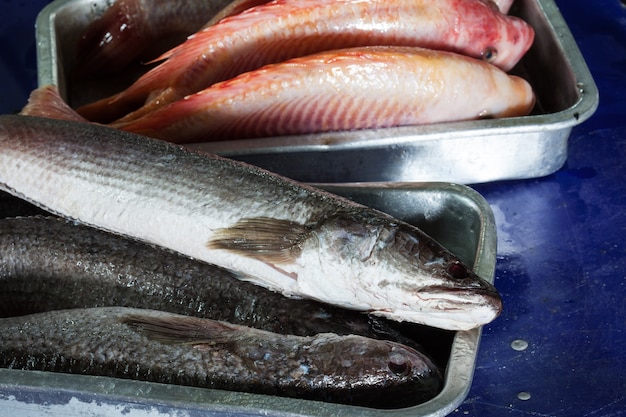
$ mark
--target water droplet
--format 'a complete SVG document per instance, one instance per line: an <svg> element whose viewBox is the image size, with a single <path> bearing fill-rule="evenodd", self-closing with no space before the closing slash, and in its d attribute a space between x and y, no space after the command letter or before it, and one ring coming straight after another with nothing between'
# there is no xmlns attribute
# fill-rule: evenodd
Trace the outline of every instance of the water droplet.
<svg viewBox="0 0 626 417"><path fill-rule="evenodd" d="M517 351L523 351L527 349L528 347L528 342L522 339L517 339L511 342L511 348Z"/></svg>

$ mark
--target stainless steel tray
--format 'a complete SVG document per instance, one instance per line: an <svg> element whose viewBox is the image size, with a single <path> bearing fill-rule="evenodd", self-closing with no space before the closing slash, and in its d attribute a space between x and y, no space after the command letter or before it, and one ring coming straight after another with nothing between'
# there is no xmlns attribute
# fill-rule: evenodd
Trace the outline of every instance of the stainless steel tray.
<svg viewBox="0 0 626 417"><path fill-rule="evenodd" d="M255 415L290 416L320 416L388 417L444 416L450 413L464 400L471 386L481 329L468 331L439 333L444 341L443 351L448 353L444 385L440 394L428 402L402 409L384 410L269 396L195 388L91 376L0 369L0 415L15 415L16 410L27 415L113 415L153 416L158 415L197 416L201 415L222 416L251 416ZM391 184L319 185L328 190L384 211L418 226L452 250L481 276L493 283L496 259L496 230L492 211L482 196L466 186L444 183L413 183L409 184Z"/></svg>
<svg viewBox="0 0 626 417"><path fill-rule="evenodd" d="M529 22L536 31L536 42L513 72L524 76L532 85L537 95L537 106L530 116L496 120L487 120L394 128L217 142L188 145L192 147L246 161L303 182L365 182L447 181L462 184L545 176L558 170L566 161L568 139L572 128L593 115L599 100L596 85L572 36L553 0L516 0L511 12ZM110 93L111 83L117 87L128 80L100 80L91 85L75 82L66 75L74 64L75 44L82 28L104 10L111 0L57 0L42 10L37 21L39 85L56 84L68 100L75 105Z"/></svg>

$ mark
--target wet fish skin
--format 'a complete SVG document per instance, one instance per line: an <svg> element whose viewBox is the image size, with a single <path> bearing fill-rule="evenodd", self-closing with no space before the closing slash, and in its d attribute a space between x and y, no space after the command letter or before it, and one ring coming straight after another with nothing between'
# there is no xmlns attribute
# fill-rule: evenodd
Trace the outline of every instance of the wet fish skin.
<svg viewBox="0 0 626 417"><path fill-rule="evenodd" d="M318 333L355 334L373 338L389 338L420 349L417 343L402 336L394 326L385 320L309 300L291 299L248 282L239 280L223 269L155 247L54 217L33 216L0 220L0 317L63 309L114 306L148 308L174 313L225 321L278 333L306 336Z"/></svg>
<svg viewBox="0 0 626 417"><path fill-rule="evenodd" d="M160 57L167 60L146 73L127 89L113 96L82 106L78 110L81 115L91 121L106 123L114 121L125 122L136 119L162 106L204 89L215 83L264 65L325 50L372 45L416 46L453 51L478 58L484 57L505 70L511 69L531 45L534 37L534 30L522 20L502 14L490 2L474 0L375 0L371 1L351 0L317 0L310 2L295 0L276 0L247 10L223 20L192 35L183 43Z"/></svg>
<svg viewBox="0 0 626 417"><path fill-rule="evenodd" d="M521 116L529 114L536 102L532 86L522 78L509 75L495 66L459 54L413 47L362 47L323 52L270 65L240 75L153 111L138 119L125 123L112 123L112 127L178 143L206 142L212 139L220 140L290 135L371 128L377 128L490 118Z"/></svg>
<svg viewBox="0 0 626 417"><path fill-rule="evenodd" d="M25 316L0 319L0 362L3 367L108 376L182 385L231 390L379 407L400 407L426 401L438 393L442 384L441 375L427 357L412 349L393 342L376 340L352 335L340 336L327 332L310 337L286 336L222 322L149 310L113 307L75 310L60 310Z"/></svg>
<svg viewBox="0 0 626 417"><path fill-rule="evenodd" d="M0 115L0 188L64 217L153 244L233 271L240 278L290 296L308 298L401 321L409 321L450 330L467 330L492 321L502 310L501 298L494 286L477 276L455 256L417 228L378 211L244 163L196 152L165 142L97 125L26 116Z"/></svg>
<svg viewBox="0 0 626 417"><path fill-rule="evenodd" d="M169 0L116 0L101 16L93 21L84 29L77 46L77 66L73 73L80 76L117 72L141 58L146 59L154 58L202 27L213 16L229 4L231 0L195 0L180 2ZM155 44L160 47L166 49L155 49Z"/></svg>

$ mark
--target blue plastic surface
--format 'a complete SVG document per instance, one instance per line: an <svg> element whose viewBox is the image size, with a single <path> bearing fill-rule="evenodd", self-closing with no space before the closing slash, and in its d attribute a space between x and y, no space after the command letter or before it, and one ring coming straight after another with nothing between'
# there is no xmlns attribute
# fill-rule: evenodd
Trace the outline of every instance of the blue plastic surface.
<svg viewBox="0 0 626 417"><path fill-rule="evenodd" d="M502 316L484 329L473 386L466 401L451 415L462 416L577 416L604 417L626 415L625 309L626 255L626 117L626 9L619 0L597 0L593 1L557 0L557 4L577 41L600 91L600 106L592 118L574 129L570 138L568 162L561 170L545 178L478 185L474 187L489 201L495 213L498 227L498 259L495 283L503 295L505 306ZM48 1L39 0L15 1L0 0L0 113L15 113L25 104L28 94L36 85L34 22L38 12Z"/></svg>

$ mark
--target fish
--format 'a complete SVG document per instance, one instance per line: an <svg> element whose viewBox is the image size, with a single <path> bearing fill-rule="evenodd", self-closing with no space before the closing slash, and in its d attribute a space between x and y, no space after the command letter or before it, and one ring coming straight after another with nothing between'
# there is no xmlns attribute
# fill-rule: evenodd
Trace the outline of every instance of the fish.
<svg viewBox="0 0 626 417"><path fill-rule="evenodd" d="M151 310L119 307L60 310L30 315L0 319L0 366L12 369L50 371L122 378L170 384L272 395L384 408L395 408L427 401L440 391L442 384L441 374L428 358L415 350L397 343L351 335L340 336L332 333L322 333L308 337L284 335L223 322Z"/></svg>
<svg viewBox="0 0 626 417"><path fill-rule="evenodd" d="M103 123L131 121L158 108L222 81L264 65L325 50L374 45L416 46L432 49L447 50L486 60L506 71L510 70L528 50L534 39L534 29L523 20L502 14L489 0L373 0L369 1L355 0L275 0L268 3L253 7L226 18L188 37L186 41L154 60L163 62L143 75L125 90L113 95L79 107L78 112L88 120Z"/></svg>
<svg viewBox="0 0 626 417"><path fill-rule="evenodd" d="M213 265L193 260L170 251L55 217L39 215L34 216L0 219L0 317L29 314L54 310L111 306L119 306L156 309L161 311L224 321L277 333L304 336L330 332L341 335L353 334L373 338L394 340L421 350L421 345L405 336L390 322L383 319L309 300L288 298L259 286L238 279L230 273Z"/></svg>
<svg viewBox="0 0 626 417"><path fill-rule="evenodd" d="M535 95L530 84L521 77L513 76L488 63L454 53L414 47L362 47L323 52L263 67L216 84L127 123L112 123L112 127L178 143L204 142L214 140L266 137L371 128L378 128L491 118L522 116L529 114L535 104Z"/></svg>
<svg viewBox="0 0 626 417"><path fill-rule="evenodd" d="M2 115L0 119L0 190L6 191L62 217L168 249L226 269L243 279L290 297L311 299L400 321L408 321L449 330L465 330L478 327L495 319L502 309L501 296L493 285L477 275L456 256L420 229L380 211L246 163L192 150L167 142L99 125L20 115Z"/></svg>
<svg viewBox="0 0 626 417"><path fill-rule="evenodd" d="M169 0L116 0L102 15L95 19L83 29L76 47L76 59L77 65L72 74L82 77L119 72L133 62L148 61L155 58L182 41L187 37L204 26L208 20L230 4L230 0L195 0L180 2Z"/></svg>

